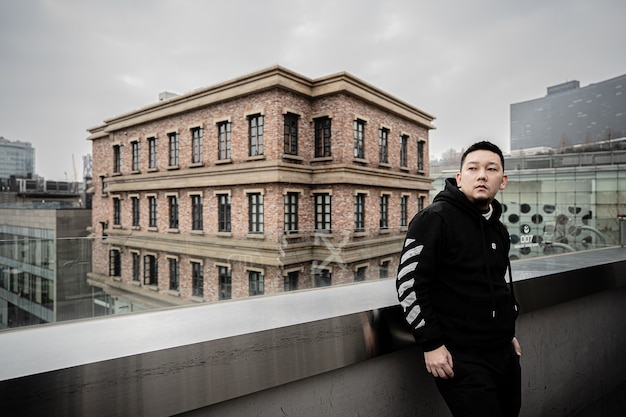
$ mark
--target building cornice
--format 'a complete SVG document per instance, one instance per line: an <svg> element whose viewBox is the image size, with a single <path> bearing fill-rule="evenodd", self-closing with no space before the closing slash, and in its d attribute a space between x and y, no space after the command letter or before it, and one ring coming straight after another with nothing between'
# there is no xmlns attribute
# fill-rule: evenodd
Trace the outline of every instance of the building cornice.
<svg viewBox="0 0 626 417"><path fill-rule="evenodd" d="M109 133L190 111L272 89L285 89L312 99L343 93L357 97L406 119L416 122L428 129L434 129L433 116L361 80L346 72L342 72L316 79L310 79L278 65L207 87L196 89L184 95L173 97L127 113L104 120L104 124L88 129L91 134L87 139L92 140L104 137Z"/></svg>

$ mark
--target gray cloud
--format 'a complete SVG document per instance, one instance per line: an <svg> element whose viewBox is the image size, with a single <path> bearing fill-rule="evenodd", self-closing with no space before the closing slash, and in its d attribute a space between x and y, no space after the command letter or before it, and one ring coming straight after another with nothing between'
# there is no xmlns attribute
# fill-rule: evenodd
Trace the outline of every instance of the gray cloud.
<svg viewBox="0 0 626 417"><path fill-rule="evenodd" d="M1 2L0 11L0 135L10 139L28 141L36 147L38 175L61 179L72 170L72 153L78 164L82 155L91 151L86 130L105 119L156 102L158 93L166 90L184 93L275 64L279 64L312 78L345 70L436 116L437 129L431 133L431 153L437 156L449 148L461 149L477 138L489 138L508 150L509 104L543 96L547 86L577 78L584 86L626 73L626 55L622 51L626 38L622 23L626 5L622 0L601 0L592 3L580 0L510 2L498 0L429 2L421 0L338 0L202 1L147 0L119 1L26 0Z"/></svg>

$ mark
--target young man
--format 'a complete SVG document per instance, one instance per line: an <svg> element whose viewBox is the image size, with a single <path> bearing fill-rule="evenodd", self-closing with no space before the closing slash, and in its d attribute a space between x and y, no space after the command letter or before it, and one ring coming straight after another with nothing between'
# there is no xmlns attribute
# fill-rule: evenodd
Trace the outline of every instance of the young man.
<svg viewBox="0 0 626 417"><path fill-rule="evenodd" d="M508 177L504 172L504 159L500 149L490 142L478 142L469 147L462 157L460 171L452 178L446 180L444 190L437 195L430 206L415 215L409 226L402 252L396 284L400 303L417 342L423 349L426 369L432 375L443 398L455 417L517 417L521 406L521 375L519 361L521 350L515 335L515 324L518 308L510 285L506 284L506 272L510 267L508 256L510 245L509 234L499 219L503 209L494 196L506 187Z"/></svg>

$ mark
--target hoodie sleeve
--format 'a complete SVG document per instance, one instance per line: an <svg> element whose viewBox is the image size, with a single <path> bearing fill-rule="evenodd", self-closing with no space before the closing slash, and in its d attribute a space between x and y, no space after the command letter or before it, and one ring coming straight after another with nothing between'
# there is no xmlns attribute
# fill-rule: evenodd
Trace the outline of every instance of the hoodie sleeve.
<svg viewBox="0 0 626 417"><path fill-rule="evenodd" d="M404 243L401 254L396 283L398 297L406 320L411 328L417 343L421 345L424 351L431 351L443 345L442 335L434 313L430 296L430 287L436 276L442 245L443 222L440 216L429 210L419 213L411 222Z"/></svg>

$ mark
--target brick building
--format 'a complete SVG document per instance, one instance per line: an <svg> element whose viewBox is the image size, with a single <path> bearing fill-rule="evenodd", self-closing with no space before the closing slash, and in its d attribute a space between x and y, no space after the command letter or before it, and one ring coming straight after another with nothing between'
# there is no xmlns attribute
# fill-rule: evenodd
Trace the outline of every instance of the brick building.
<svg viewBox="0 0 626 417"><path fill-rule="evenodd" d="M240 298L393 276L407 223L420 206L426 205L431 184L428 161L428 136L434 117L345 72L311 80L279 65L180 96L166 98L153 105L105 120L102 125L89 129L93 155L93 231L97 238L93 248L93 272L88 275L91 284L140 304L167 305Z"/></svg>

